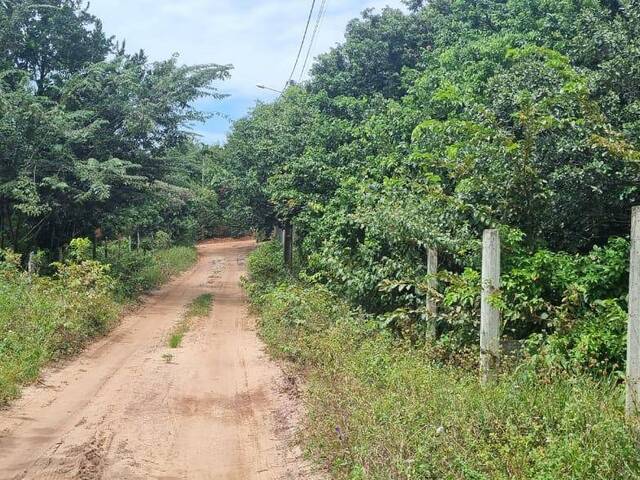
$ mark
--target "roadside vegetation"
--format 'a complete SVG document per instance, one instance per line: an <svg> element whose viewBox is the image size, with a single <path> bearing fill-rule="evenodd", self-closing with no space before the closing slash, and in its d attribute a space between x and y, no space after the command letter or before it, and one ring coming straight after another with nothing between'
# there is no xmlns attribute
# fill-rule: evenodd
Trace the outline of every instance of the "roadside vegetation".
<svg viewBox="0 0 640 480"><path fill-rule="evenodd" d="M272 103L258 103L247 117L235 122L225 146L204 147L190 131L192 123L207 118L191 106L201 97L222 98L217 85L230 75L230 65L182 66L177 57L153 63L112 39L79 0L7 0L0 7L0 404L16 395L19 384L35 379L44 362L73 352L111 326L120 304L159 284L194 261L193 241L207 236L255 231L259 239L271 236L275 227L294 226L294 267L285 272L278 243L268 243L251 256L247 291L262 317L261 330L272 351L298 365L310 383L303 390L310 408L304 435L309 451L341 479L639 479L638 436L624 425L622 393L625 379L630 212L640 199L640 2L629 0L405 0L407 9L368 10L348 25L344 41L316 59L307 82L289 85ZM497 383L481 390L477 380L481 279L481 236L487 228L499 230L502 244L502 286L490 301L501 311L504 358ZM438 251L438 273L428 274L427 251ZM41 275L24 273L28 265L39 266ZM427 308L427 295L438 308Z"/></svg>
<svg viewBox="0 0 640 480"><path fill-rule="evenodd" d="M285 273L280 244L270 243L261 245L248 260L250 276L246 284L252 303L261 316L260 330L272 353L291 362L307 383L301 390L308 414L299 431L310 456L324 465L336 478L353 479L577 479L635 479L640 477L640 460L637 454L638 436L624 423L624 390L615 377L595 378L587 373L571 374L541 365L532 356L505 364L496 384L482 388L478 381L475 352L444 356L439 347L411 342L382 327L373 317L356 310L320 284L302 281Z"/></svg>
<svg viewBox="0 0 640 480"><path fill-rule="evenodd" d="M125 253L128 259L137 258L137 266L124 272L111 264L90 259L91 242L85 238L72 241L65 261L53 263L51 275L29 274L22 269L20 256L9 251L0 251L0 407L19 394L20 386L37 379L43 366L49 362L77 353L91 340L108 332L116 323L124 307L141 293L160 285L173 276L189 268L196 260L195 248L188 247L174 247L147 252L140 250Z"/></svg>
<svg viewBox="0 0 640 480"><path fill-rule="evenodd" d="M271 104L261 104L235 125L222 153L237 169L258 229L294 226L294 265L291 275L283 275L274 246L261 248L251 261L252 279L247 288L262 317L262 331L273 351L302 365L309 374L306 444L341 478L580 479L639 478L637 450L640 439L625 426L623 396L625 377L631 207L640 203L640 3L631 1L567 0L442 0L405 2L409 10L369 10L348 25L344 42L316 58L309 81L291 86ZM482 236L485 229L497 229L501 239L501 287L490 300L501 313L502 370L498 384L483 390L478 386ZM438 274L428 274L428 251L438 252Z"/></svg>
<svg viewBox="0 0 640 480"><path fill-rule="evenodd" d="M202 294L190 303L184 316L174 330L171 335L168 342L170 348L174 349L180 347L185 334L190 330L191 324L194 319L207 317L210 313L213 306L213 294Z"/></svg>
<svg viewBox="0 0 640 480"><path fill-rule="evenodd" d="M640 44L640 4L631 1L447 0L407 2L409 13L394 9L367 11L348 25L345 42L318 57L308 82L290 87L274 103L258 105L246 118L236 122L223 152L231 163L237 162L247 204L258 220L252 227L269 232L274 225L294 225L296 269L403 339L421 344L435 322L438 348L451 358L477 346L479 335L482 231L491 227L500 231L502 246L502 287L494 299L502 312L504 345L558 370L622 379L625 370L629 245L631 207L640 203L640 109ZM427 271L427 249L438 251L439 269L435 279ZM427 294L437 303L437 315L426 309Z"/></svg>

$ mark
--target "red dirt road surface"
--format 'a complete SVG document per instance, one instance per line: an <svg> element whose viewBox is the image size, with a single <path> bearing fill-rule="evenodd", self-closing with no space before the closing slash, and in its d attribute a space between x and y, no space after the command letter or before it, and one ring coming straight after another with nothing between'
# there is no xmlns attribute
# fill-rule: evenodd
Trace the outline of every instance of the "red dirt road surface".
<svg viewBox="0 0 640 480"><path fill-rule="evenodd" d="M295 404L279 387L282 377L279 367L268 359L258 338L239 281L245 270L245 258L254 246L252 239L202 243L198 263L192 270L150 296L134 314L128 315L112 334L96 343L74 360L45 374L40 384L26 389L22 398L10 408L0 412L0 479L118 479L187 479L262 480L311 478L296 449L289 445ZM190 302L203 293L213 293L214 305L210 318L196 320L179 349L168 349L167 340Z"/></svg>

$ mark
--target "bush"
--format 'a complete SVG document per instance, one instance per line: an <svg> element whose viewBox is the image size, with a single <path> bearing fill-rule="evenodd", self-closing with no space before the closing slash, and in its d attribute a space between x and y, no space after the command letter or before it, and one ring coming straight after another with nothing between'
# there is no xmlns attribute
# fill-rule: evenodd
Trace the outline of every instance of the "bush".
<svg viewBox="0 0 640 480"><path fill-rule="evenodd" d="M142 272L144 280L143 284L145 289L149 289L157 287L166 282L172 277L192 267L197 262L197 250L192 247L179 246L160 250L151 253L151 262L146 265Z"/></svg>
<svg viewBox="0 0 640 480"><path fill-rule="evenodd" d="M302 390L308 413L301 434L310 455L327 466L336 478L353 479L560 479L634 479L640 477L640 459L637 454L638 435L625 426L622 387L614 381L600 380L577 373L573 375L536 369L535 365L525 364L502 375L496 385L481 388L475 371L434 361L429 347L418 347L399 338L362 313L356 312L322 286L305 284L277 275L262 275L273 256L268 247L255 250L249 262L251 300L261 313L260 330L271 351L277 355L295 362L307 376L308 386ZM264 284L256 285L257 279L268 279ZM261 269L255 275L251 269L254 265Z"/></svg>
<svg viewBox="0 0 640 480"><path fill-rule="evenodd" d="M110 265L111 276L116 280L117 297L124 300L134 298L144 292L153 289L166 282L173 276L191 267L197 261L197 253L195 248L182 246L150 251L139 249L130 249L127 242L113 242L108 245L108 257L101 251L98 258L102 262Z"/></svg>
<svg viewBox="0 0 640 480"><path fill-rule="evenodd" d="M155 233L153 240L154 248L159 250L163 249L167 249L171 247L172 243L171 235L163 231L159 231Z"/></svg>
<svg viewBox="0 0 640 480"><path fill-rule="evenodd" d="M626 337L629 241L622 238L611 238L603 248L597 246L585 254L572 254L541 249L531 253L517 244L507 245L503 268L501 292L493 301L502 312L505 338L524 342L531 354L545 354L545 362L554 368L573 370L588 370L596 376L624 370ZM465 268L460 274L442 269L439 274L440 291L433 296L439 303L437 322L442 350L451 354L478 344L480 311L481 273L474 268ZM424 339L423 331L425 324L419 314L424 312L426 294L428 290L426 277L395 281L385 280L379 287L383 295L394 294L406 306L380 316L383 324L390 324L407 337Z"/></svg>
<svg viewBox="0 0 640 480"><path fill-rule="evenodd" d="M107 331L117 318L121 308L113 299L113 281L108 275L108 267L92 261L77 263L56 264L57 273L55 278L30 276L20 271L16 265L5 262L0 264L0 406L18 394L18 386L36 379L43 365L63 355L75 353L85 345L88 340Z"/></svg>
<svg viewBox="0 0 640 480"><path fill-rule="evenodd" d="M282 253L282 243L275 241L260 244L254 252L247 259L251 280L246 285L250 295L254 302L258 302L261 294L268 290L282 281L287 277L287 272L284 263L284 257Z"/></svg>

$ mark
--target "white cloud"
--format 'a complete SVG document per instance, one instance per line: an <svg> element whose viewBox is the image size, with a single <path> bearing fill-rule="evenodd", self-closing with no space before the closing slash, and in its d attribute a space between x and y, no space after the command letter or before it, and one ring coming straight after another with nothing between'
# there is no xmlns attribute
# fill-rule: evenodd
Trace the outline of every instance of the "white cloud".
<svg viewBox="0 0 640 480"><path fill-rule="evenodd" d="M104 21L104 30L121 40L126 39L128 51L144 49L152 60L164 59L175 53L179 53L183 62L190 64L214 63L235 65L232 78L221 86L222 90L237 97L271 100L273 95L257 89L255 84L264 84L277 88L283 87L291 70L299 46L310 5L309 0L92 0L90 10ZM346 23L367 7L381 8L387 5L400 8L402 0L328 0L329 7L315 46L313 56L326 50L342 40Z"/></svg>
<svg viewBox="0 0 640 480"><path fill-rule="evenodd" d="M145 49L153 60L163 59L177 51L185 63L229 63L235 66L233 77L227 86L231 93L254 94L256 82L277 86L283 85L291 69L302 34L310 2L301 0L268 0L264 1L228 0L91 0L91 11L103 19L106 31L126 40L129 50ZM400 6L400 0L329 0L329 8L315 47L315 54L322 52L342 39L346 23L366 7Z"/></svg>

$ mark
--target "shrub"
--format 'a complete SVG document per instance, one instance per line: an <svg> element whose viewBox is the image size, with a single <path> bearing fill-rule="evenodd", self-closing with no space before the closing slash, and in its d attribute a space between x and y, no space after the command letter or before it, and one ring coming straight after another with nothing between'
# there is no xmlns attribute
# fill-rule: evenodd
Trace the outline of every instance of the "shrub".
<svg viewBox="0 0 640 480"><path fill-rule="evenodd" d="M282 246L280 242L274 241L260 244L254 252L247 257L248 269L250 273L251 281L246 284L250 297L257 303L260 299L260 295L273 286L284 280L287 275L282 252Z"/></svg>
<svg viewBox="0 0 640 480"><path fill-rule="evenodd" d="M117 318L120 308L113 298L113 281L108 275L108 267L93 261L84 261L80 263L64 263L56 264L57 273L55 278L30 276L20 271L16 265L5 262L0 264L0 406L18 394L18 386L36 379L43 365L61 356L77 352L90 339L105 332Z"/></svg>
<svg viewBox="0 0 640 480"><path fill-rule="evenodd" d="M153 240L154 248L159 250L162 249L167 249L171 247L172 243L171 235L163 231L159 231L155 233Z"/></svg>
<svg viewBox="0 0 640 480"><path fill-rule="evenodd" d="M123 299L132 299L144 292L155 288L169 280L173 276L184 271L193 265L197 259L197 254L195 248L182 246L159 250L149 251L141 249L130 249L128 243L122 242L113 242L108 245L109 252L106 258L103 251L100 252L99 261L110 265L111 276L116 280L117 297Z"/></svg>
<svg viewBox="0 0 640 480"><path fill-rule="evenodd" d="M197 259L197 252L194 247L179 246L160 250L151 253L152 261L141 271L145 280L143 285L148 289L156 287L166 282L172 277L188 269L196 263Z"/></svg>
<svg viewBox="0 0 640 480"><path fill-rule="evenodd" d="M549 479L634 479L640 477L640 459L637 454L638 435L624 424L623 388L612 380L596 380L590 376L534 368L536 364L524 364L501 375L497 384L481 388L475 371L434 361L430 346L419 347L402 340L370 318L352 309L322 286L302 283L281 276L276 282L271 275L254 275L251 266L258 265L261 272L270 271L266 263L275 258L266 246L251 254L249 292L260 292L251 296L261 315L260 330L271 351L279 356L295 362L306 375L308 386L302 390L308 413L300 433L310 455L330 469L335 478L354 479ZM601 306L615 317L617 311L610 304ZM613 348L598 337L594 344ZM593 330L586 328L578 337L584 338ZM262 285L251 285L258 279L268 279Z"/></svg>
<svg viewBox="0 0 640 480"><path fill-rule="evenodd" d="M571 254L540 249L532 253L518 245L510 245L503 263L502 288L494 302L503 315L505 338L524 342L531 354L545 354L545 362L556 368L588 370L595 376L623 370L625 355L629 241L622 238L612 238L604 247L595 247L587 254ZM460 273L443 270L439 273L440 291L432 294L439 303L437 322L440 338L440 346L447 355L477 345L479 333L481 278L480 272L472 268L466 268ZM428 290L426 277L383 281L379 287L383 295L391 292L406 305L380 316L384 325L391 325L399 332L410 338L425 338L423 317L425 297Z"/></svg>

